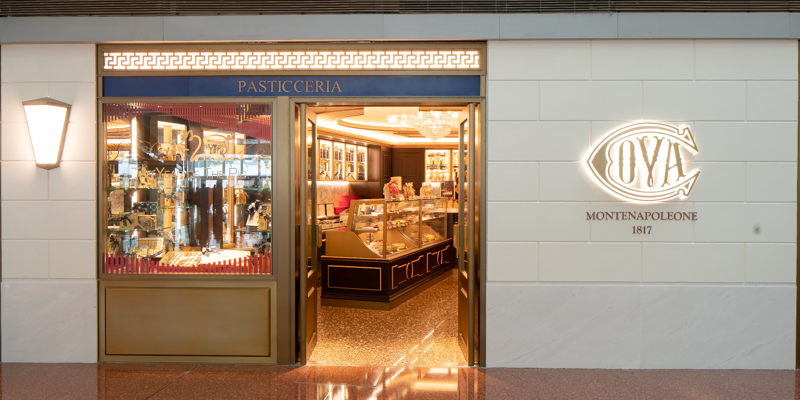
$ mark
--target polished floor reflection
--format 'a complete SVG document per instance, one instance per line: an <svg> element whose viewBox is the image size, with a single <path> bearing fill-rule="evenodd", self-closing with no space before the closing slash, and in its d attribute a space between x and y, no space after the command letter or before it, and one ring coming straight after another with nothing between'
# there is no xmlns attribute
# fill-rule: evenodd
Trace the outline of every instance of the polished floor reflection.
<svg viewBox="0 0 800 400"><path fill-rule="evenodd" d="M346 366L414 366L437 367L465 366L466 362L460 349L457 337L457 276L453 274L447 278L390 311L370 310L339 307L320 307L318 317L319 338L310 360L310 364Z"/></svg>
<svg viewBox="0 0 800 400"><path fill-rule="evenodd" d="M368 367L206 365L105 364L0 364L2 400L29 399L292 399L366 400L403 399L662 399L800 399L797 382L800 376L796 371L652 370L486 369L461 367L431 368L403 366Z"/></svg>

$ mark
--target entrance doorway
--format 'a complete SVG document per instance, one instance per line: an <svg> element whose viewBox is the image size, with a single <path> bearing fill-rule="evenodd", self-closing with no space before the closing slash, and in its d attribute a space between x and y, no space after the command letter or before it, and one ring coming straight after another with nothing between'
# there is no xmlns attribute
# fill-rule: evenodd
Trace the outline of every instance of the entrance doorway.
<svg viewBox="0 0 800 400"><path fill-rule="evenodd" d="M298 231L296 248L296 331L298 362L334 365L405 365L434 366L477 365L481 363L482 271L483 193L485 177L482 114L484 102L467 100L462 102L307 102L294 104L295 216ZM422 116L426 118L451 118L441 139L429 140L430 129L412 118Z"/></svg>

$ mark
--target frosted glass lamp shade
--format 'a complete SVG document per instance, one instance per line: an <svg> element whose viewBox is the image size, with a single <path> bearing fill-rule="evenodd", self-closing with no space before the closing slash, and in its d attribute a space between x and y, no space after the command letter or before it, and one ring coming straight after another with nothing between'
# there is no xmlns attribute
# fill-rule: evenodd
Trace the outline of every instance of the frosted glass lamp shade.
<svg viewBox="0 0 800 400"><path fill-rule="evenodd" d="M60 162L71 105L49 98L42 98L23 102L23 106L25 113L36 165L44 169L52 169L58 167Z"/></svg>

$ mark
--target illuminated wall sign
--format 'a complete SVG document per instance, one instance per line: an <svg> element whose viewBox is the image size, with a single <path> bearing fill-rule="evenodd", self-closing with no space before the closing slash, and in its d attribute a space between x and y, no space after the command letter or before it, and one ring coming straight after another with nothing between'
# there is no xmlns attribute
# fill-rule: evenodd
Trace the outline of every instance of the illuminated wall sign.
<svg viewBox="0 0 800 400"><path fill-rule="evenodd" d="M587 163L593 174L602 185L615 194L629 200L647 202L666 200L678 196L688 196L699 175L699 170L687 171L685 161L698 151L696 144L688 128L679 129L665 124L648 122L629 125L611 133L594 148L589 157Z"/></svg>

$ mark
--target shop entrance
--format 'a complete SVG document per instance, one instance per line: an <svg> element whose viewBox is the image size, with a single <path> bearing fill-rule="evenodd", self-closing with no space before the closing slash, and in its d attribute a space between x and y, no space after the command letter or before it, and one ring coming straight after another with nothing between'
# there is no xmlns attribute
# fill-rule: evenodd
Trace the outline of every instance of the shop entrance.
<svg viewBox="0 0 800 400"><path fill-rule="evenodd" d="M361 102L304 101L293 104L294 117L293 152L296 201L294 211L297 229L295 255L296 348L299 362L338 365L477 365L480 361L480 270L482 218L483 157L481 128L482 102L433 102L429 101ZM431 129L414 118L429 118L428 125L438 125L439 140L429 139Z"/></svg>

